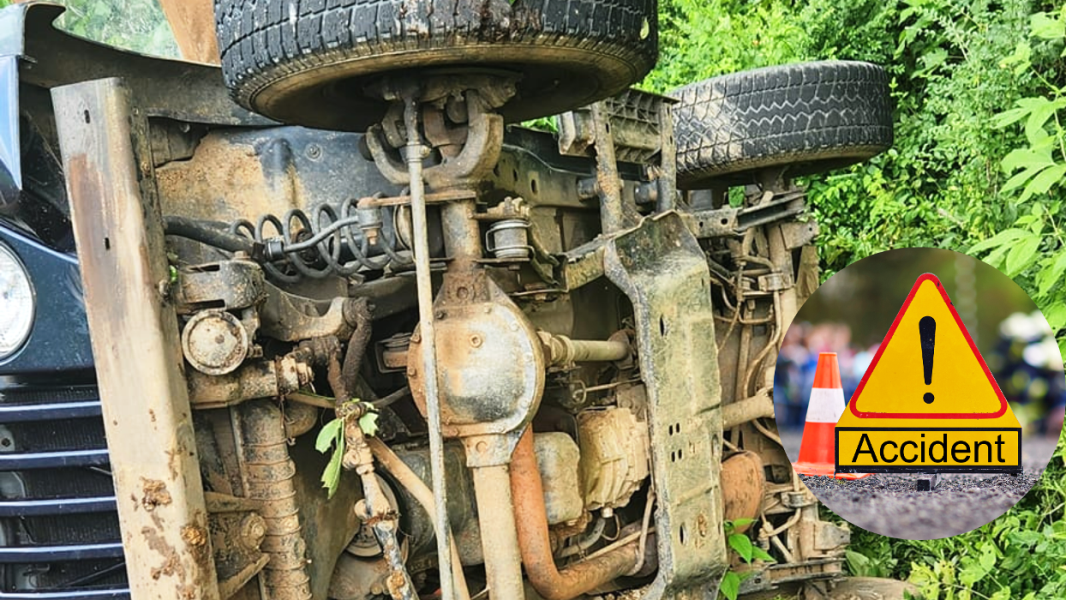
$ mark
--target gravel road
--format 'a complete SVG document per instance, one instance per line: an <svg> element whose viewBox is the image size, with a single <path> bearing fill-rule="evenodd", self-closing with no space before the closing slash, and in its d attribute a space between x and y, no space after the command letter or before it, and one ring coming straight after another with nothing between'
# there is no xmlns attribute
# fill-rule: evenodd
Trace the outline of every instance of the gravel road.
<svg viewBox="0 0 1066 600"><path fill-rule="evenodd" d="M972 530L1000 516L1026 494L1042 473L1055 448L1056 440L1038 437L1026 437L1023 442L1023 474L1018 476L987 474L943 474L938 486L931 492L915 492L917 474L878 474L856 481L835 480L829 477L801 477L814 494L829 508L852 524L885 536L915 540L943 538ZM798 456L801 432L786 432L782 437L786 452L794 462Z"/></svg>

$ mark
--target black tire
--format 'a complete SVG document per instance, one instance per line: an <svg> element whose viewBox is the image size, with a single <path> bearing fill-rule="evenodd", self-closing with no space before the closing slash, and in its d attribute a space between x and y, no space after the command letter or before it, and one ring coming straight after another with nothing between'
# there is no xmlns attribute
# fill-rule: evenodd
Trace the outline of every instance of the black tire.
<svg viewBox="0 0 1066 600"><path fill-rule="evenodd" d="M894 138L887 74L877 65L858 62L828 61L769 67L712 78L674 90L671 94L680 101L674 108L678 185L683 189L699 189L725 184L751 182L753 172L789 165L786 173L791 176L810 174L845 166L867 159L891 147Z"/></svg>
<svg viewBox="0 0 1066 600"><path fill-rule="evenodd" d="M278 121L328 129L360 131L381 119L385 105L364 92L366 84L386 73L407 72L417 74L429 69L500 69L520 74L516 96L499 110L509 122L562 113L612 95L645 77L657 59L657 0L515 0L513 5L506 0L215 0L216 24L225 81L237 103Z"/></svg>

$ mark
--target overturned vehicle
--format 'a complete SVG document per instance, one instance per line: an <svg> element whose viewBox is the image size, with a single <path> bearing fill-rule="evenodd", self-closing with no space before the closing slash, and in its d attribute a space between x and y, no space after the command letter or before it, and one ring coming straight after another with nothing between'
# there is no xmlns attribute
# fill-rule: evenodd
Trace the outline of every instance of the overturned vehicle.
<svg viewBox="0 0 1066 600"><path fill-rule="evenodd" d="M874 65L840 62L800 64L716 77L660 96L628 88L650 71L657 57L656 3L639 0L513 2L218 0L215 14L223 68L135 55L70 36L52 27L62 8L32 3L0 11L0 83L4 88L0 221L0 598L360 599L715 598L727 572L745 595L829 597L903 597L896 583L845 579L841 570L849 531L819 517L817 502L792 471L773 424L772 371L783 331L817 283L816 224L805 216L805 194L792 178L858 162L889 147L892 134L885 73ZM516 123L556 114L556 133L526 129Z"/></svg>

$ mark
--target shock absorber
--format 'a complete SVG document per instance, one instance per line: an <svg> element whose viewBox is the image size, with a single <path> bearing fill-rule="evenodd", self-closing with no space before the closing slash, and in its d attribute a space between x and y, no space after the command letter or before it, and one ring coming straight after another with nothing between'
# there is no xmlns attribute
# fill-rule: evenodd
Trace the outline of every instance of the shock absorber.
<svg viewBox="0 0 1066 600"><path fill-rule="evenodd" d="M334 275L349 276L360 270L381 270L388 266L409 266L413 261L396 250L404 247L398 235L384 235L385 221L382 207L348 198L337 206L325 203L314 208L310 214L300 209L291 209L281 217L271 214L261 215L255 223L245 219L236 220L230 227L231 233L245 237L263 245L266 261L263 265L268 274L277 281L295 283L303 277L319 279ZM391 215L390 223L395 223L395 215Z"/></svg>

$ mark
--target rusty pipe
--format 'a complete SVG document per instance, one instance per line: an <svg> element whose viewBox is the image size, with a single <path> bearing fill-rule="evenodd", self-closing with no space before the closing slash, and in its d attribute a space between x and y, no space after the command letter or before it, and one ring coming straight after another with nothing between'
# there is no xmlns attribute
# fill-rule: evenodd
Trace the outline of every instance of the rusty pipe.
<svg viewBox="0 0 1066 600"><path fill-rule="evenodd" d="M511 465L511 484L521 557L530 583L545 600L571 600L626 574L637 564L639 544L637 539L599 556L572 565L560 571L553 560L545 509L543 487L535 456L532 429L527 427L514 452Z"/></svg>

